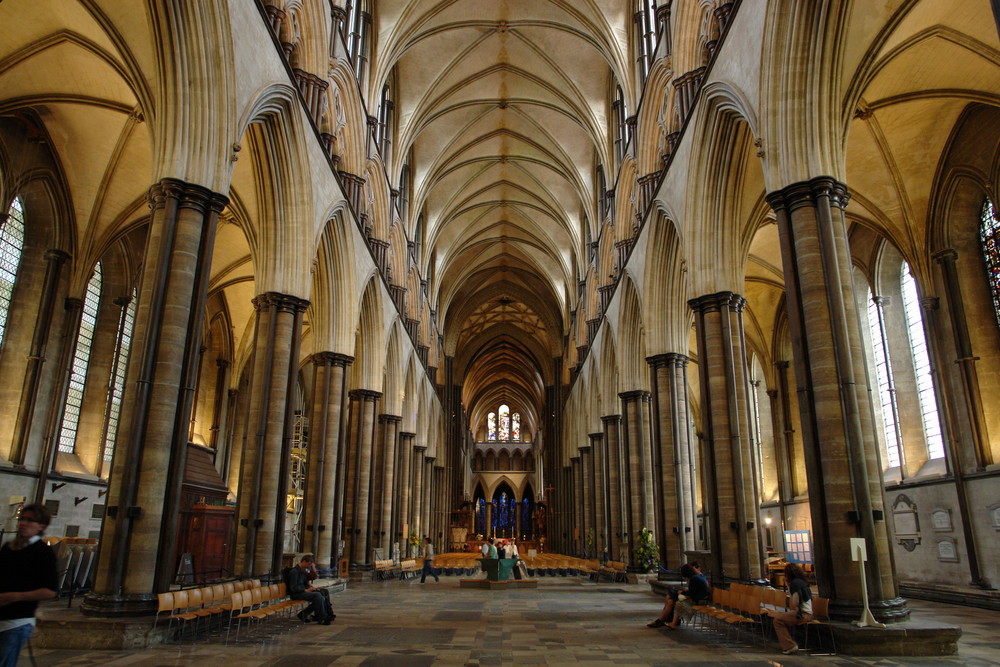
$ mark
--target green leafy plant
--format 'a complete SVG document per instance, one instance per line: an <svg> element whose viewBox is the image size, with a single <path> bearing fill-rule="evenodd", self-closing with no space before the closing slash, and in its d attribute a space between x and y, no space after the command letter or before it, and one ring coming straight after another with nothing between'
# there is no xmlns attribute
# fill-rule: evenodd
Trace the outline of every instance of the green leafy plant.
<svg viewBox="0 0 1000 667"><path fill-rule="evenodd" d="M637 566L643 568L648 571L657 565L659 561L659 552L658 545L654 542L653 532L644 526L640 532L637 546L633 549L633 563Z"/></svg>

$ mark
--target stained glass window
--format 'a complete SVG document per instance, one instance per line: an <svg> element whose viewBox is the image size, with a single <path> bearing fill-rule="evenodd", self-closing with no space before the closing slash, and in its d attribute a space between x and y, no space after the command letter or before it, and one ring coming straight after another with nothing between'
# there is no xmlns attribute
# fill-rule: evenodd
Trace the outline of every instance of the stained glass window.
<svg viewBox="0 0 1000 667"><path fill-rule="evenodd" d="M506 441L510 439L510 424L509 409L507 405L501 405L499 409L499 427L498 440Z"/></svg>
<svg viewBox="0 0 1000 667"><path fill-rule="evenodd" d="M1000 222L997 218L996 212L991 201L987 198L982 206L981 216L980 235L995 312L999 325L1000 323Z"/></svg>
<svg viewBox="0 0 1000 667"><path fill-rule="evenodd" d="M898 467L901 463L901 450L896 427L896 405L892 385L891 367L888 362L885 347L884 327L881 310L875 300L869 288L867 296L869 328L872 344L874 362L878 384L878 394L882 417L887 467Z"/></svg>
<svg viewBox="0 0 1000 667"><path fill-rule="evenodd" d="M511 420L511 434L512 440L516 441L520 441L521 438L520 433L520 418L519 413L513 413Z"/></svg>
<svg viewBox="0 0 1000 667"><path fill-rule="evenodd" d="M496 414L492 412L488 414L487 422L488 430L488 440L492 441L496 440Z"/></svg>
<svg viewBox="0 0 1000 667"><path fill-rule="evenodd" d="M102 285L102 265L98 261L87 287L71 372L59 442L59 452L74 453L78 426L82 407L92 345L95 332Z"/></svg>
<svg viewBox="0 0 1000 667"><path fill-rule="evenodd" d="M7 219L0 222L0 343L2 343L7 317L11 302L14 285L24 244L24 225L22 205L19 199L15 197L8 212Z"/></svg>
<svg viewBox="0 0 1000 667"><path fill-rule="evenodd" d="M928 459L943 458L944 450L929 359L920 310L916 281L910 272L909 265L904 261L901 272L901 282L904 306L917 382L918 395L923 420L925 439L928 450Z"/></svg>
<svg viewBox="0 0 1000 667"><path fill-rule="evenodd" d="M125 373L131 344L136 306L136 290L133 288L131 297L127 305L123 308L119 325L118 348L115 358L109 385L108 404L108 414L104 445L104 461L111 461L119 423L125 380Z"/></svg>

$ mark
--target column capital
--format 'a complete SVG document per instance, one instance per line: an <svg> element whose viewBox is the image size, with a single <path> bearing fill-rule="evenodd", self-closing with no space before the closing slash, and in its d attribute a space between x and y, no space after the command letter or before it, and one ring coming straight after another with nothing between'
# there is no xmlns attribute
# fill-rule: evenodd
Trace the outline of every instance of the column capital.
<svg viewBox="0 0 1000 667"><path fill-rule="evenodd" d="M70 258L70 254L60 249L49 249L44 254L44 259L51 262L61 263ZM0 225L5 221L0 218ZM2 218L7 218L6 213Z"/></svg>
<svg viewBox="0 0 1000 667"><path fill-rule="evenodd" d="M958 258L958 252L951 248L947 248L932 254L932 258L939 264L952 263L952 264L956 262Z"/></svg>
<svg viewBox="0 0 1000 667"><path fill-rule="evenodd" d="M733 292L724 291L714 293L694 298L688 301L690 307L697 312L705 313L714 312L720 312L724 308L738 312L742 311L746 304L746 299L740 295Z"/></svg>
<svg viewBox="0 0 1000 667"><path fill-rule="evenodd" d="M377 417L380 423L401 423L402 418L400 416L388 414L381 414Z"/></svg>
<svg viewBox="0 0 1000 667"><path fill-rule="evenodd" d="M930 296L920 298L920 304L922 309L929 311L934 311L938 310L940 303L939 297Z"/></svg>
<svg viewBox="0 0 1000 667"><path fill-rule="evenodd" d="M354 358L348 355L329 351L323 351L312 354L312 360L315 366L338 366L345 367L349 365L353 362Z"/></svg>
<svg viewBox="0 0 1000 667"><path fill-rule="evenodd" d="M230 361L226 359L220 358L216 358L216 367L224 369L230 367Z"/></svg>
<svg viewBox="0 0 1000 667"><path fill-rule="evenodd" d="M175 199L178 203L178 207L196 210L203 214L209 211L221 212L229 202L228 197L210 190L202 186L171 178L164 178L152 186L147 194L147 202L151 208L157 208L164 205L167 199Z"/></svg>
<svg viewBox="0 0 1000 667"><path fill-rule="evenodd" d="M621 392L617 395L624 401L635 401L639 400L650 401L650 392L645 390L632 390L625 392Z"/></svg>
<svg viewBox="0 0 1000 667"><path fill-rule="evenodd" d="M353 400L374 402L380 399L383 393L374 390L362 389L356 389L349 392L349 397Z"/></svg>
<svg viewBox="0 0 1000 667"><path fill-rule="evenodd" d="M784 370L789 368L790 364L789 360L779 360L774 362L774 366L779 369Z"/></svg>
<svg viewBox="0 0 1000 667"><path fill-rule="evenodd" d="M646 357L647 364L654 368L672 367L685 367L690 361L690 357L680 353L676 353L670 352Z"/></svg>
<svg viewBox="0 0 1000 667"><path fill-rule="evenodd" d="M601 417L602 422L607 425L618 424L621 420L621 414L616 414L614 415L606 415Z"/></svg>
<svg viewBox="0 0 1000 667"><path fill-rule="evenodd" d="M258 312L264 310L273 308L276 310L286 312L304 312L306 308L310 305L309 301L293 296L275 292L266 292L255 297L251 301Z"/></svg>
<svg viewBox="0 0 1000 667"><path fill-rule="evenodd" d="M588 436L591 440L591 441L595 443L603 438L603 433L597 432L599 433L592 433L588 434Z"/></svg>
<svg viewBox="0 0 1000 667"><path fill-rule="evenodd" d="M892 301L891 295L873 295L872 300L875 305L880 308L883 308L890 305Z"/></svg>
<svg viewBox="0 0 1000 667"><path fill-rule="evenodd" d="M399 435L400 439L415 439L416 435L416 433L412 432L400 432Z"/></svg>
<svg viewBox="0 0 1000 667"><path fill-rule="evenodd" d="M588 444L578 447L578 451L582 454L586 454L590 453L591 449L591 446L588 442Z"/></svg>
<svg viewBox="0 0 1000 667"><path fill-rule="evenodd" d="M847 185L829 176L820 176L809 180L794 183L781 189L767 194L766 201L775 211L784 210L793 211L799 208L807 206L815 207L820 198L829 198L831 205L844 209L850 197Z"/></svg>

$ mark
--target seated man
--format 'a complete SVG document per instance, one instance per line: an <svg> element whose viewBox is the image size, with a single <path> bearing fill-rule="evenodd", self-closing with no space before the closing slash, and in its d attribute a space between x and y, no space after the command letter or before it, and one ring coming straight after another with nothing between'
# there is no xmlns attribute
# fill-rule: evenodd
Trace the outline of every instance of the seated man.
<svg viewBox="0 0 1000 667"><path fill-rule="evenodd" d="M697 563L687 563L682 566L680 570L681 575L688 579L688 587L679 591L672 589L667 595L663 609L659 617L646 626L653 628L665 627L669 629L676 629L681 621L682 616L689 619L694 613L692 604L703 604L710 599L710 588Z"/></svg>
<svg viewBox="0 0 1000 667"><path fill-rule="evenodd" d="M297 567L290 568L286 576L286 587L290 598L294 600L310 601L310 606L296 615L304 622L308 622L310 616L323 625L329 625L333 619L333 614L328 612L327 607L328 603L323 591L312 586L309 582L318 576L312 556L304 555Z"/></svg>

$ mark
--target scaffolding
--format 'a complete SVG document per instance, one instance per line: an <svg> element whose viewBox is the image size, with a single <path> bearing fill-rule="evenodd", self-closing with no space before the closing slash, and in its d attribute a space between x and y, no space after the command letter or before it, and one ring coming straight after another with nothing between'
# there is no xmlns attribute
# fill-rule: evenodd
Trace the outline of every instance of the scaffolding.
<svg viewBox="0 0 1000 667"><path fill-rule="evenodd" d="M308 450L309 420L297 410L294 416L292 441L291 445L284 543L284 551L289 552L297 552L301 550L301 528L307 472Z"/></svg>

